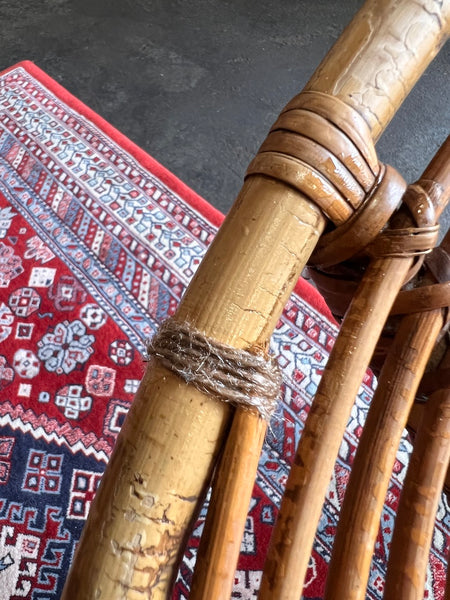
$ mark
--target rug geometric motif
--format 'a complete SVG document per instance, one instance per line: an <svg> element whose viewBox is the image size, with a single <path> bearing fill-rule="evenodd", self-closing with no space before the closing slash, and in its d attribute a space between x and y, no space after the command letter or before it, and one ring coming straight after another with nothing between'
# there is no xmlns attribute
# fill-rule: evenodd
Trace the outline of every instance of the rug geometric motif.
<svg viewBox="0 0 450 600"><path fill-rule="evenodd" d="M5 598L58 599L85 519L116 438L146 367L142 357L146 341L165 317L173 313L222 218L202 200L31 63L23 63L0 75L0 474L0 588ZM300 284L288 303L272 338L272 349L283 371L283 400L267 434L247 521L232 598L256 599L267 546L298 440L337 332L336 327L302 296L319 299L305 283ZM329 489L307 576L304 598L321 598L343 492L375 382L368 372L352 412ZM390 535L410 449L406 436L402 442L383 513L367 598L381 599ZM427 598L442 598L450 510L441 502L430 559ZM173 598L186 599L208 499L185 552Z"/></svg>

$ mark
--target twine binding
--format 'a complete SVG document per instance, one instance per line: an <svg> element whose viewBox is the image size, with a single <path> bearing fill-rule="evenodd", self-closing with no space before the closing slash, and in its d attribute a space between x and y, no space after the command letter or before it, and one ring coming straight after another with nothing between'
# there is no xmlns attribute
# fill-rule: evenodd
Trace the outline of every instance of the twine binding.
<svg viewBox="0 0 450 600"><path fill-rule="evenodd" d="M276 409L282 381L281 375L275 359L269 356L238 349L209 338L186 323L178 322L172 317L163 322L155 336L149 341L147 349L148 357L154 357L166 368L174 372L186 382L191 384L201 391L236 406L258 412L261 417L269 422Z"/></svg>

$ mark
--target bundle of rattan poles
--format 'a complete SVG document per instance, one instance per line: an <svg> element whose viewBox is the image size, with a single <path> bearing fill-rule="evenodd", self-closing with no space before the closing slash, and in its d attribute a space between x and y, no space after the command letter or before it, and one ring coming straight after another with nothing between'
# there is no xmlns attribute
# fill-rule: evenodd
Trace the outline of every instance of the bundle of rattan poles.
<svg viewBox="0 0 450 600"><path fill-rule="evenodd" d="M409 189L395 170L379 163L373 146L399 106L446 39L450 22L450 0L434 3L427 0L368 0L336 43L302 93L292 100L280 115L249 169L241 192L192 281L176 313L149 350L153 356L121 432L86 523L63 594L64 600L168 599L185 541L214 473L214 487L191 594L192 599L218 600L229 596L258 460L271 408L265 408L264 391L277 379L265 354L272 331L295 284L327 224L327 230L312 259L319 275L330 275L329 258L350 262L360 253L362 279L351 302L302 435L268 555L260 597L284 600L299 598L320 511L352 403L392 305L405 280L436 242L436 222L448 193L448 147L431 163L418 186ZM419 374L442 325L442 308L404 317L394 344L421 355L414 367ZM332 577L355 588L352 577L339 574L350 557L345 529L336 548ZM417 442L428 448L427 431L435 432L432 422L417 433ZM435 393L432 414L446 410L442 392ZM379 435L379 419L389 418L374 412L368 435ZM397 393L395 388L380 400L383 412ZM332 584L328 588L341 599L351 595ZM394 422L403 427L407 408L399 418L394 407ZM362 494L355 489L352 507L357 506ZM405 384L413 398L416 381ZM410 325L418 339L407 338ZM364 510L376 518L377 507ZM349 513L347 519L356 524L358 518ZM395 372L395 382L404 376ZM379 460L390 462L383 453Z"/></svg>
<svg viewBox="0 0 450 600"><path fill-rule="evenodd" d="M423 259L422 234L427 238L450 197L450 138L449 137L424 173L422 180L408 188L403 196L403 204L392 219L392 228L385 229L365 251L375 255L365 268L365 272L347 311L341 329L310 411L290 474L280 512L271 543L260 598L299 599L321 507L316 499L323 499L359 384L394 300L414 263ZM406 292L399 298L407 314L396 327L396 333L379 378L379 383L369 411L346 492L334 545L325 598L364 599L381 513L401 437L426 364L442 328L450 302L447 253L434 286L426 286L430 293L425 307L421 307L421 288ZM445 401L449 401L442 389L432 398L427 426L443 456L439 461L438 449L430 450L432 469L422 471L426 479L416 483L416 498L406 496L416 514L427 519L424 530L412 523L412 511L405 511L404 502L399 513L404 521L402 528L410 534L413 550L410 555L405 551L405 541L397 541L397 554L393 544L391 564L385 598L422 598L433 523L450 455L449 424L438 413L445 412ZM445 428L440 435L436 431L433 418ZM418 559L410 561L414 552L422 551L421 564ZM416 459L422 468L425 451ZM418 435L418 446L427 445ZM436 294L432 295L429 287L435 287ZM412 586L407 594L404 587Z"/></svg>

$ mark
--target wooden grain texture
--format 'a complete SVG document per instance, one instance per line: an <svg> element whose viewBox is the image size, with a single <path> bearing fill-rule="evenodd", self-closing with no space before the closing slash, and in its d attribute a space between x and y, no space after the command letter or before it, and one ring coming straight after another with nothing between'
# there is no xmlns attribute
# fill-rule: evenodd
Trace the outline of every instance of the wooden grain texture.
<svg viewBox="0 0 450 600"><path fill-rule="evenodd" d="M437 510L450 457L450 387L434 393L428 401L423 420L416 437L396 516L394 533L390 549L388 566L384 591L384 600L419 600L423 599L429 556Z"/></svg>
<svg viewBox="0 0 450 600"><path fill-rule="evenodd" d="M177 557L211 476L215 459L224 441L230 418L229 408L179 382L175 376L150 365L106 471L80 542L63 594L64 600L164 599L170 597L170 585L176 571ZM247 180L233 207L185 295L176 317L187 321L209 336L240 348L265 347L288 297L325 225L325 217L301 192L267 177L251 176ZM389 21L390 6L402 7L404 28L396 27L403 53L400 65L394 63L391 56L375 57L376 68L369 66L378 50L387 42L381 29L368 41L361 36L359 26L350 26L346 34L347 43L359 55L358 76L354 76L352 64L338 56L320 71L321 91L336 91L348 102L349 95L364 96L364 118L372 101L377 107L377 118L373 119L375 136L379 135L399 102L399 94L381 93L360 69L367 62L367 74L378 73L379 77L398 78L400 69L404 97L431 59L445 36L444 15L440 16L441 27L436 27L436 17L419 4L392 0L383 4L383 18ZM419 44L417 50L404 52L410 30L410 9L414 14L414 23L420 24L420 39L426 35L428 42ZM346 82L342 92L324 83L337 78ZM379 1L369 0L366 5L372 12Z"/></svg>
<svg viewBox="0 0 450 600"><path fill-rule="evenodd" d="M255 475L260 457L260 452L267 427L265 421L239 409L235 415L220 464L217 478L213 485L209 509L197 556L197 563L189 596L190 600L205 598L227 600L231 597L235 569L250 503Z"/></svg>
<svg viewBox="0 0 450 600"><path fill-rule="evenodd" d="M382 370L357 450L339 518L328 575L325 596L326 600L335 600L345 598L349 600L363 600L366 596L366 588L383 506L398 448L420 380L443 324L442 310L436 310L407 316L403 319Z"/></svg>

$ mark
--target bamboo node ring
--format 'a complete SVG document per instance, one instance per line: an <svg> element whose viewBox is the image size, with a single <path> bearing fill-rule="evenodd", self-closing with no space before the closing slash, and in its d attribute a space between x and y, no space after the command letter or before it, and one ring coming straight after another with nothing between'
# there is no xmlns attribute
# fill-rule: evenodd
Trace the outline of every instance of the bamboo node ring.
<svg viewBox="0 0 450 600"><path fill-rule="evenodd" d="M187 383L194 385L200 391L236 406L256 412L269 423L276 409L282 382L281 374L275 359L271 356L236 348L209 338L186 322L179 322L172 317L163 322L156 334L148 343L146 358L155 357L161 365L175 373Z"/></svg>

